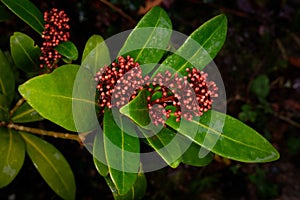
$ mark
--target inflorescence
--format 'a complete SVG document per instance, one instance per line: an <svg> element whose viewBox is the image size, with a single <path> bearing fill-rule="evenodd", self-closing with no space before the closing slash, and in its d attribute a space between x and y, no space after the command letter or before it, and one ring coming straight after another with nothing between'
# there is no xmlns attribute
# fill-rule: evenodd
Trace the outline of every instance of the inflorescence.
<svg viewBox="0 0 300 200"><path fill-rule="evenodd" d="M69 18L67 16L64 11L59 11L58 9L54 8L53 9L44 13L44 22L45 20L44 30L42 34L42 39L43 37L44 41L41 48L42 54L42 56L40 56L40 60L44 62L39 66L42 68L46 67L50 70L57 68L57 63L61 57L61 56L54 48L59 45L59 43L63 42L68 41L70 37L70 32L69 34L70 27L68 23L69 22Z"/></svg>
<svg viewBox="0 0 300 200"><path fill-rule="evenodd" d="M173 75L170 71L166 71L163 73L157 73L151 80L149 76L143 77L140 65L129 56L125 57L119 56L116 62L114 62L110 65L100 69L95 76L95 80L97 83L97 91L98 93L97 102L100 107L100 114L103 114L106 106L109 108L115 107L120 108L136 97L141 90L148 90L147 102L150 116L154 125L165 124L166 119L173 115L178 123L181 119L181 117L190 120L195 116L200 116L205 112L212 108L213 98L218 97L216 84L212 81L207 81L207 74L195 68L186 68L187 76L179 77L177 73Z"/></svg>

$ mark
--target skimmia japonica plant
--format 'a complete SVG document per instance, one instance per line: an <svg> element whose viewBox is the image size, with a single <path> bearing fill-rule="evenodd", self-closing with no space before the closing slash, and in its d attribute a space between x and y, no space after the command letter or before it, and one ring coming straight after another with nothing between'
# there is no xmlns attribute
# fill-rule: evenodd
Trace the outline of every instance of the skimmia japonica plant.
<svg viewBox="0 0 300 200"><path fill-rule="evenodd" d="M76 184L72 170L65 158L55 147L38 135L42 135L75 140L86 147L92 153L95 166L99 173L104 178L111 190L115 199L141 199L146 191L146 178L144 173L156 170L165 166L175 168L182 164L197 166L209 165L215 155L243 162L270 162L279 158L278 152L268 141L254 130L233 117L216 110L218 104L226 105L222 83L212 78L213 74L207 69L225 41L227 29L227 18L223 15L216 16L202 25L180 43L176 45L173 39L174 33L170 19L163 9L154 6L130 32L122 45L117 47L110 45L99 35L93 35L87 42L81 57L81 62L77 65L78 52L70 34L69 18L65 12L54 8L42 14L29 0L19 2L8 0L0 0L3 4L40 34L42 42L39 47L31 37L21 32L15 32L10 39L10 52L0 52L0 152L1 156L0 169L0 189L11 183L20 171L27 153L42 177L58 196L64 199L75 199ZM25 123L40 121L46 119L66 129L66 134L36 127L28 127ZM15 75L17 69L29 79L20 86L16 87ZM155 155L146 154L139 149L144 145L151 147ZM16 101L16 88L23 98Z"/></svg>

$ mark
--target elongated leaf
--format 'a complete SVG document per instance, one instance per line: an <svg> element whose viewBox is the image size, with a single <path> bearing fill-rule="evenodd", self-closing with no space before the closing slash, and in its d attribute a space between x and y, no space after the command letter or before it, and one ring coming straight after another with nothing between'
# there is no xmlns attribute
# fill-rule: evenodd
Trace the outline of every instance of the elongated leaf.
<svg viewBox="0 0 300 200"><path fill-rule="evenodd" d="M28 104L38 112L42 117L51 121L71 131L77 131L82 132L92 130L99 124L97 120L93 118L95 114L94 109L95 111L95 103L93 93L95 90L90 84L94 82L93 77L87 70L83 69L82 68L78 74L79 66L77 65L71 65L69 64L58 68L51 73L39 76L31 79L19 87L19 91L23 97L27 100ZM74 85L74 81L79 77L83 80L77 81ZM73 89L77 91L77 96L73 93ZM92 96L94 99L85 98ZM78 126L74 121L78 122ZM76 116L75 120L73 116Z"/></svg>
<svg viewBox="0 0 300 200"><path fill-rule="evenodd" d="M67 42L60 43L59 45L55 47L55 50L61 54L63 56L69 60L77 60L78 56L78 51L75 45L71 41L67 41Z"/></svg>
<svg viewBox="0 0 300 200"><path fill-rule="evenodd" d="M194 143L191 143L187 150L183 153L182 158L182 163L193 166L195 166L199 167L208 165L213 159L214 158L214 154L205 149L197 144L193 142Z"/></svg>
<svg viewBox="0 0 300 200"><path fill-rule="evenodd" d="M47 183L55 192L57 194L64 199L75 199L75 192L76 188L74 176L72 170L63 155L54 146L47 142L31 134L20 132L21 135L25 141L26 145L26 150L30 158L39 172L43 178Z"/></svg>
<svg viewBox="0 0 300 200"><path fill-rule="evenodd" d="M139 129L146 139L149 146L151 146L163 159L167 164L174 168L176 168L180 163L180 157L182 154L180 146L180 142L176 136L176 133L171 130L166 128L162 128L162 130L158 130L161 128L152 124L149 116L149 112L147 102L147 90L142 90L134 99L120 109L121 113L127 116L131 119L137 124L139 125Z"/></svg>
<svg viewBox="0 0 300 200"><path fill-rule="evenodd" d="M107 163L105 156L105 152L103 138L103 133L99 130L97 130L96 135L94 140L93 151L93 160L96 168L100 175L105 177L106 176L108 175L108 168L106 163Z"/></svg>
<svg viewBox="0 0 300 200"><path fill-rule="evenodd" d="M7 100L7 97L5 95L1 94L0 95L0 121L3 121L8 122L9 120L9 108Z"/></svg>
<svg viewBox="0 0 300 200"><path fill-rule="evenodd" d="M13 36L11 36L10 40L11 54L14 61L17 67L25 72L30 73L37 72L41 71L39 65L39 57L41 54L41 52L38 46L34 44L34 40L25 34L19 32L15 32Z"/></svg>
<svg viewBox="0 0 300 200"><path fill-rule="evenodd" d="M129 126L129 124L123 124L121 115L116 116L114 117L119 117L120 127L116 123L113 115L111 110L106 109L104 115L103 125L104 137L104 145L108 167L109 168L110 176L120 195L126 194L130 190L134 184L136 180L139 169L140 162L139 145L139 140L137 137L131 136L133 133L128 134L123 131L125 126Z"/></svg>
<svg viewBox="0 0 300 200"><path fill-rule="evenodd" d="M225 15L219 15L206 22L193 32L187 39L184 43L175 53L168 57L163 62L161 67L156 71L154 75L159 72L164 72L166 69L166 67L170 67L174 69L183 75L186 75L186 67L195 67L199 69L203 69L206 65L212 61L222 47L226 38L227 28L227 19Z"/></svg>
<svg viewBox="0 0 300 200"><path fill-rule="evenodd" d="M188 126L180 127L173 116L167 120L167 124L197 144L217 154L227 158L243 162L268 162L276 160L279 158L279 154L275 148L262 136L254 130L240 121L230 116L211 110L202 115L199 121L188 121L185 123L195 124L199 126L197 133L189 131ZM180 123L184 120L183 118Z"/></svg>
<svg viewBox="0 0 300 200"><path fill-rule="evenodd" d="M0 49L0 72L1 70L0 77L0 94L6 95L8 107L13 99L15 87L15 80L13 72L12 67L6 57Z"/></svg>
<svg viewBox="0 0 300 200"><path fill-rule="evenodd" d="M115 200L136 200L143 199L143 197L146 191L147 183L144 173L140 172L137 177L136 181L132 187L126 194L122 195L119 194L115 186L110 177L105 177L105 179L113 194Z"/></svg>
<svg viewBox="0 0 300 200"><path fill-rule="evenodd" d="M129 55L142 65L147 64L141 67L143 68L143 74L152 70L156 65L162 57L165 52L166 48L169 43L170 38L172 33L172 25L170 20L168 16L164 10L158 7L154 7L148 12L143 17L136 26L127 39L124 44L119 53L119 54L124 56Z"/></svg>
<svg viewBox="0 0 300 200"><path fill-rule="evenodd" d="M17 175L21 168L24 162L25 154L25 147L24 143L22 139L16 131L2 127L0 127L0 181L0 188L1 188L11 183Z"/></svg>
<svg viewBox="0 0 300 200"><path fill-rule="evenodd" d="M2 4L3 3L14 13L26 23L30 26L41 35L44 29L44 22L42 13L39 10L35 5L28 0L17 1L15 0L1 0Z"/></svg>
<svg viewBox="0 0 300 200"><path fill-rule="evenodd" d="M24 123L38 121L43 120L44 118L40 116L38 112L31 107L27 102L24 102L14 113L11 117L11 120L16 123Z"/></svg>
<svg viewBox="0 0 300 200"><path fill-rule="evenodd" d="M93 73L91 74L95 74L98 70L106 65L110 65L111 62L109 50L105 43L103 39L100 35L92 35L88 40L85 46L84 51L82 56L81 65L82 66L88 69Z"/></svg>

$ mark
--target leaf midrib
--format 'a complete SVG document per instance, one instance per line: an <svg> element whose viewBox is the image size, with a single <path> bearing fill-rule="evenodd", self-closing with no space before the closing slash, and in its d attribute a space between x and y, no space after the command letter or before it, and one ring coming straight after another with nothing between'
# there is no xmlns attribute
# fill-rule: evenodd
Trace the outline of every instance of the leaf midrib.
<svg viewBox="0 0 300 200"><path fill-rule="evenodd" d="M31 114L29 113L36 111L32 108L24 112L17 114L19 115L15 115L12 117L12 121L13 120L19 119L28 114Z"/></svg>
<svg viewBox="0 0 300 200"><path fill-rule="evenodd" d="M24 137L28 144L29 143L34 149L35 147L36 151L40 153L44 159L48 162L50 166L53 170L58 175L59 179L63 184L65 187L66 191L70 191L68 189L68 185L61 176L61 175L58 171L53 164L43 152L44 151L39 150L41 149L37 147L39 146L36 145L29 139L23 134L22 133L23 139Z"/></svg>
<svg viewBox="0 0 300 200"><path fill-rule="evenodd" d="M18 43L21 48L24 52L25 56L26 55L33 65L37 65L36 64L32 59L23 46L17 37L15 37L15 42Z"/></svg>

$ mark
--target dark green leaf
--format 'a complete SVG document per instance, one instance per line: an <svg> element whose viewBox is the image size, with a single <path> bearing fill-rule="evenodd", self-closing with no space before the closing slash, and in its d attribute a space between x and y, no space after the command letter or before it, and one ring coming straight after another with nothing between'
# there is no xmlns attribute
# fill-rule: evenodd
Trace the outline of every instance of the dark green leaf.
<svg viewBox="0 0 300 200"><path fill-rule="evenodd" d="M0 127L0 161L1 159L0 166L0 188L1 188L11 183L17 175L21 168L24 162L25 154L25 147L24 143L22 139L16 131L2 127Z"/></svg>
<svg viewBox="0 0 300 200"><path fill-rule="evenodd" d="M174 69L179 73L186 76L186 68L195 67L201 70L208 64L212 61L222 47L226 38L227 28L227 19L225 15L219 15L206 22L197 29L191 34L180 48L172 55L166 58L163 62L161 67L155 73L159 72L163 72L170 67Z"/></svg>
<svg viewBox="0 0 300 200"><path fill-rule="evenodd" d="M64 199L75 199L75 194L76 188L74 176L72 170L63 155L54 146L47 142L31 134L25 133L20 133L24 140L26 144L26 150L30 158L39 172L43 178L47 183L55 192L57 194Z"/></svg>
<svg viewBox="0 0 300 200"><path fill-rule="evenodd" d="M100 175L105 177L106 176L108 175L108 168L106 164L105 152L104 148L103 135L102 131L98 130L97 130L94 141L93 148L93 158L95 166Z"/></svg>
<svg viewBox="0 0 300 200"><path fill-rule="evenodd" d="M27 100L28 104L38 112L43 117L71 131L75 131L82 132L92 130L99 124L97 120L93 118L95 114L95 106L94 95L95 87L93 87L94 80L92 75L85 69L80 69L79 65L69 65L71 64L59 67L50 74L41 75L31 79L19 87L19 91L23 97ZM89 98L91 95L93 99ZM75 84L73 82L77 80Z"/></svg>
<svg viewBox="0 0 300 200"><path fill-rule="evenodd" d="M85 46L85 48L82 57L81 66L82 66L90 70L92 74L95 74L100 68L105 66L106 64L107 66L111 63L109 50L104 41L102 37L98 35L92 35L88 40Z"/></svg>
<svg viewBox="0 0 300 200"><path fill-rule="evenodd" d="M30 73L36 73L40 71L41 71L39 66L40 60L39 62L39 57L41 54L41 52L38 46L34 44L34 40L25 34L19 32L15 32L13 36L11 36L10 40L11 54L14 61L17 67L25 72Z"/></svg>
<svg viewBox="0 0 300 200"><path fill-rule="evenodd" d="M12 16L7 10L4 6L0 5L0 22L6 21L7 20L11 18Z"/></svg>
<svg viewBox="0 0 300 200"><path fill-rule="evenodd" d="M139 145L139 138L133 133L124 133L125 126L130 126L130 124L124 124L122 120L123 116L119 114L118 116L113 116L112 111L106 108L104 115L103 125L104 137L104 146L106 154L106 158L110 174L110 176L120 195L126 194L130 190L134 184L136 180L139 169L140 162ZM115 119L116 118L120 124L116 124Z"/></svg>
<svg viewBox="0 0 300 200"><path fill-rule="evenodd" d="M137 177L136 181L130 190L126 194L122 195L120 195L117 191L116 187L112 181L110 177L105 177L105 179L113 194L115 200L136 200L143 199L143 197L146 191L147 183L144 173L140 172Z"/></svg>
<svg viewBox="0 0 300 200"><path fill-rule="evenodd" d="M27 102L25 102L17 109L11 117L11 120L16 123L24 123L38 121L45 119L39 115L39 113L32 108Z"/></svg>
<svg viewBox="0 0 300 200"><path fill-rule="evenodd" d="M61 43L57 46L55 48L56 51L69 60L77 60L78 56L78 51L75 45L70 41L66 41L68 42L63 42Z"/></svg>
<svg viewBox="0 0 300 200"><path fill-rule="evenodd" d="M208 165L213 159L214 158L214 154L205 149L197 144L193 142L192 142L186 151L183 153L182 158L182 163L193 166L197 166L199 167Z"/></svg>
<svg viewBox="0 0 300 200"><path fill-rule="evenodd" d="M270 87L269 79L268 76L264 75L259 75L259 76L255 78L251 84L251 92L253 92L258 98L262 98L262 99L267 97L269 93Z"/></svg>
<svg viewBox="0 0 300 200"><path fill-rule="evenodd" d="M9 108L7 100L7 97L5 95L1 94L0 95L0 121L3 121L8 122L9 120Z"/></svg>
<svg viewBox="0 0 300 200"><path fill-rule="evenodd" d="M12 67L6 57L0 49L0 72L1 70L0 77L0 94L2 94L6 96L8 105L9 106L12 100L13 100L15 87L15 78L13 72Z"/></svg>
<svg viewBox="0 0 300 200"><path fill-rule="evenodd" d="M172 25L170 19L165 11L159 7L154 7L146 14L142 18L130 34L122 48L118 54L125 56L129 55L142 65L143 71L143 74L152 70L156 65L164 54L172 33Z"/></svg>
<svg viewBox="0 0 300 200"><path fill-rule="evenodd" d="M167 120L167 124L197 144L221 156L231 159L243 162L268 162L276 160L279 158L279 154L275 148L262 136L254 130L240 121L228 115L223 114L216 111L210 111L206 112L201 116L199 121L191 120L193 121L187 121L183 118L181 119L181 123L185 123L198 126L197 132L190 131L189 126L181 126L175 121L175 117L171 117Z"/></svg>
<svg viewBox="0 0 300 200"><path fill-rule="evenodd" d="M44 22L42 13L39 10L35 5L28 0L17 1L15 0L1 0L9 9L25 22L41 35L44 29Z"/></svg>

